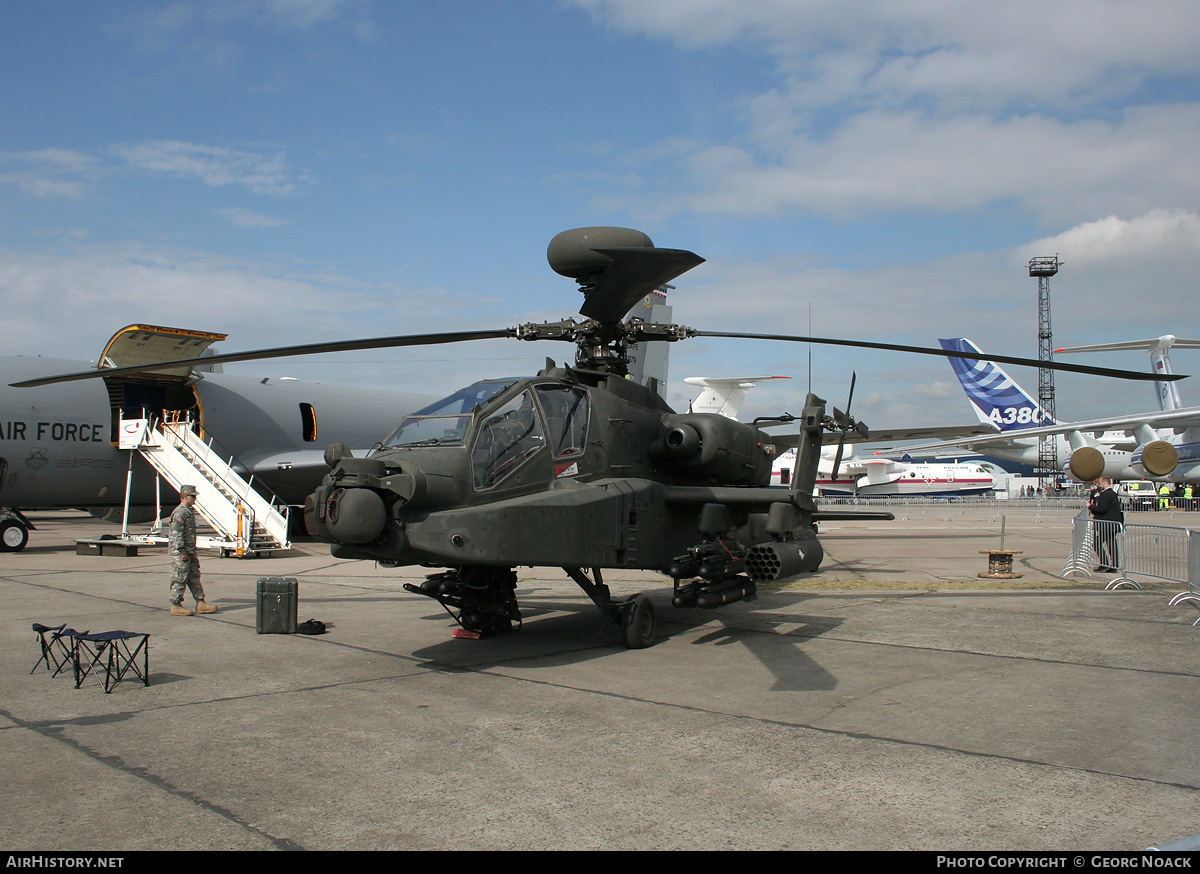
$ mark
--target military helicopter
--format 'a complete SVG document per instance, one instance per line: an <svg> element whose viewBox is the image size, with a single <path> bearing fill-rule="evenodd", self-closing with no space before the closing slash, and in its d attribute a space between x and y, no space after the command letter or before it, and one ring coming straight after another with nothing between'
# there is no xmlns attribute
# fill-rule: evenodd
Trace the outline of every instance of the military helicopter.
<svg viewBox="0 0 1200 874"><path fill-rule="evenodd" d="M852 340L704 331L624 317L637 301L705 260L688 250L658 248L639 230L591 227L558 233L546 251L551 268L577 282L585 300L576 319L491 330L353 340L211 356L206 364L332 351L437 344L495 338L571 341L578 347L573 366L557 366L551 358L536 376L483 379L411 414L367 458L354 457L346 446L334 443L324 454L331 471L305 502L305 524L338 558L374 560L387 567L419 565L442 570L405 589L438 601L461 627L455 636L478 637L508 631L521 622L515 567L560 567L621 630L630 648L649 647L656 637L655 605L646 594L615 598L603 580L603 569L649 569L673 578L673 606L714 609L756 596L757 584L817 570L824 556L816 528L823 519L892 518L891 514L819 509L812 495L823 442L869 432L846 411L826 412L826 401L808 392L801 412L742 423L716 413L677 413L663 400L653 379L646 386L626 378L633 345L698 337L768 339L966 357L966 353ZM799 448L789 489L770 488L772 461L777 448ZM1144 380L1151 375L1056 362L1054 368ZM796 436L770 436L763 428L798 425ZM992 360L1042 367L1036 360L996 356ZM62 380L95 377L93 372L58 377Z"/></svg>

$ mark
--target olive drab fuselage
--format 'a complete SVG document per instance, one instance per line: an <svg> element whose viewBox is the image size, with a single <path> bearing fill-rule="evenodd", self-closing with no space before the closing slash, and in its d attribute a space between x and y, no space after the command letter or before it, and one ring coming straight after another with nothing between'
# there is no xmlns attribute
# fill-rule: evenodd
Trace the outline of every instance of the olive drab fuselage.
<svg viewBox="0 0 1200 874"><path fill-rule="evenodd" d="M470 566L543 566L646 569L667 572L676 557L714 533L748 545L766 539L767 512L772 504L793 502L789 492L768 488L774 448L770 437L752 426L713 414L676 414L653 390L617 376L553 367L537 377L480 382L407 418L398 431L367 459L341 457L305 508L310 532L333 544L332 555L401 565ZM706 505L725 506L721 531L700 531ZM486 397L476 408L465 407L475 396Z"/></svg>
<svg viewBox="0 0 1200 874"><path fill-rule="evenodd" d="M12 383L21 388L100 377L109 381L244 361L353 350L416 347L501 339L575 343L574 367L548 367L535 377L486 380L404 417L397 430L366 458L355 458L345 443L334 443L323 456L331 470L305 501L305 523L338 557L445 569L404 590L438 600L469 635L499 633L522 621L515 594L518 566L560 566L602 611L620 624L628 647L650 646L654 639L654 606L648 594L618 601L602 580L602 568L659 570L674 579L673 606L715 608L755 596L757 584L817 570L823 557L815 526L822 520L891 518L890 512L817 510L812 497L824 433L868 435L849 414L854 378L844 411L827 417L825 401L808 392L801 415L757 421L763 428L799 422L799 434L779 441L799 448L789 488L769 487L774 439L755 427L713 413L677 414L658 396L654 375L642 371L648 347L699 337L831 345L969 358L980 355L862 340L704 330L647 318L642 305L705 259L688 250L656 247L646 234L629 228L583 227L562 231L547 246L547 263L556 273L574 280L583 296L580 317L496 328L339 340L214 355L168 355L166 361L116 366ZM95 443L103 418L47 418L39 413L36 419L13 415L0 424L0 440L16 440L43 426L73 445ZM993 360L1110 376L1161 381L1180 377L990 355ZM299 419L305 444L316 440L316 409L301 403ZM52 459L37 447L25 460L30 479ZM394 409L389 403L367 404L358 398L350 411ZM294 467L282 458L273 468L278 475Z"/></svg>

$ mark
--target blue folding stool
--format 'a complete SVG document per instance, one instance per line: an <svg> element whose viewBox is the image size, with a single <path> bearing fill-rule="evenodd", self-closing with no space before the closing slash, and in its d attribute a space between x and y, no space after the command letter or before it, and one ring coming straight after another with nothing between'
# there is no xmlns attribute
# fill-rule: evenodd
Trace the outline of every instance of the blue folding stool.
<svg viewBox="0 0 1200 874"><path fill-rule="evenodd" d="M76 689L95 669L102 668L105 674L105 692L109 693L130 671L149 686L148 659L148 633L138 633L123 631L110 631L93 634L85 633L74 633L74 668ZM137 663L140 654L141 666Z"/></svg>
<svg viewBox="0 0 1200 874"><path fill-rule="evenodd" d="M56 676L75 661L74 643L76 635L87 634L87 631L79 632L67 628L65 623L56 627L50 627L36 622L32 624L33 631L39 636L40 656L30 673L34 673L42 664Z"/></svg>

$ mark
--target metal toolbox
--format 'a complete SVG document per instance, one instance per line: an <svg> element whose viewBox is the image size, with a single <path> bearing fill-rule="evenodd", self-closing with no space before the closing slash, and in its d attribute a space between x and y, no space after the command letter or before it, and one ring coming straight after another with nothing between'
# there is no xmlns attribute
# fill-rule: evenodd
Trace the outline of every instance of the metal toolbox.
<svg viewBox="0 0 1200 874"><path fill-rule="evenodd" d="M257 580L256 595L256 631L260 634L296 634L298 611L298 580L294 578L264 577Z"/></svg>

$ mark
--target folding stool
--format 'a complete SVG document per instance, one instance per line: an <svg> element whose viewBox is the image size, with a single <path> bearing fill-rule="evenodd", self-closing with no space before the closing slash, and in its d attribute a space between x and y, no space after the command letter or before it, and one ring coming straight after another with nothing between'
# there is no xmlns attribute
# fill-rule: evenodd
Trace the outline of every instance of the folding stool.
<svg viewBox="0 0 1200 874"><path fill-rule="evenodd" d="M105 675L105 692L109 693L131 670L147 687L149 683L148 662L148 633L138 633L123 631L111 631L92 634L75 634L74 668L76 688L80 687L88 675L95 669L103 668ZM138 655L142 656L142 665L138 664Z"/></svg>
<svg viewBox="0 0 1200 874"><path fill-rule="evenodd" d="M34 673L43 663L54 677L74 662L74 636L78 634L87 634L88 632L78 632L67 628L65 623L56 627L51 627L38 623L32 623L32 629L38 636L41 654L30 673Z"/></svg>

